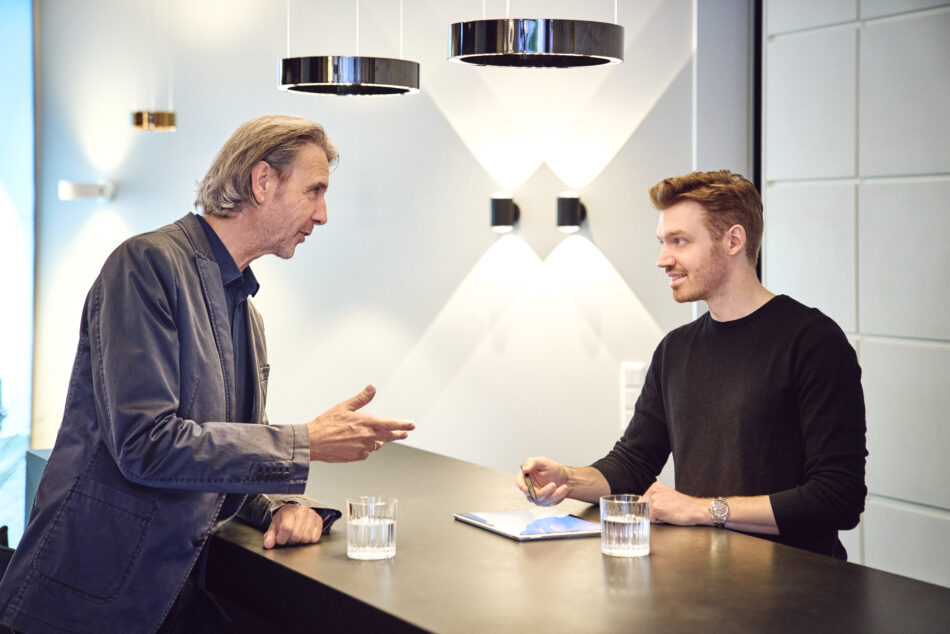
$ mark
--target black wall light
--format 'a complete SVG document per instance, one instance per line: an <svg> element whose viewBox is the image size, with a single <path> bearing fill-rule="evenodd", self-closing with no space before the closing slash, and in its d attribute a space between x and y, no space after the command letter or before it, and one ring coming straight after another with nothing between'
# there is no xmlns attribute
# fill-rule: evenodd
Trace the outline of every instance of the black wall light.
<svg viewBox="0 0 950 634"><path fill-rule="evenodd" d="M586 207L579 201L579 194L572 192L563 192L558 196L557 209L557 224L560 231L566 233L573 233L578 231L586 216Z"/></svg>
<svg viewBox="0 0 950 634"><path fill-rule="evenodd" d="M518 206L513 200L511 194L501 192L493 195L491 201L491 229L497 233L507 233L512 231L520 216L520 211Z"/></svg>

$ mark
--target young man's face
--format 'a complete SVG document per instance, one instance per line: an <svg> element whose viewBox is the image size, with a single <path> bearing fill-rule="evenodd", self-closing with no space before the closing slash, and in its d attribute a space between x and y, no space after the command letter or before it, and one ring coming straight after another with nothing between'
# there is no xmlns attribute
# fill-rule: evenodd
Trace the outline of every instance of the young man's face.
<svg viewBox="0 0 950 634"><path fill-rule="evenodd" d="M724 239L715 241L704 223L704 211L700 204L686 199L660 212L657 235L661 245L657 266L664 269L669 277L674 299L679 303L710 299L723 285L727 275L727 247Z"/></svg>
<svg viewBox="0 0 950 634"><path fill-rule="evenodd" d="M274 197L268 206L261 237L267 251L285 259L293 256L296 246L304 241L316 225L324 225L327 220L325 194L329 184L329 164L324 150L315 144L307 143L299 152L291 169L280 183Z"/></svg>

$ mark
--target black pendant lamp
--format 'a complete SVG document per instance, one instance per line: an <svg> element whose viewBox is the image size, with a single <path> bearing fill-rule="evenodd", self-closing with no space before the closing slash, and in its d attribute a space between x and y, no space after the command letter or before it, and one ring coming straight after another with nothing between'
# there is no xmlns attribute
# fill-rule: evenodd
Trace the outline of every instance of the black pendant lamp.
<svg viewBox="0 0 950 634"><path fill-rule="evenodd" d="M330 55L322 56L290 57L290 1L288 0L288 57L280 61L279 89L283 90L315 94L348 95L388 95L413 94L419 92L419 63L399 58ZM356 14L357 50L359 43L359 2L356 1ZM402 54L402 0L399 7L400 25L400 58Z"/></svg>
<svg viewBox="0 0 950 634"><path fill-rule="evenodd" d="M449 60L482 66L540 68L570 68L622 63L624 27L615 24L582 20L506 18L502 19L485 19L451 24L449 34Z"/></svg>
<svg viewBox="0 0 950 634"><path fill-rule="evenodd" d="M419 64L408 60L360 56L313 56L281 59L280 88L284 90L322 94L345 95L378 95L411 94L419 91Z"/></svg>

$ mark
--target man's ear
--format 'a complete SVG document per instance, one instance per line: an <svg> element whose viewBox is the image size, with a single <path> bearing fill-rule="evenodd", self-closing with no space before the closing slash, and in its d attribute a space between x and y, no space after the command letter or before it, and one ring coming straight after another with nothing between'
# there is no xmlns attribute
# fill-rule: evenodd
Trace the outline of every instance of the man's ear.
<svg viewBox="0 0 950 634"><path fill-rule="evenodd" d="M729 228L726 233L727 243L727 247L729 255L733 255L742 254L745 249L747 240L745 228L741 225L737 224Z"/></svg>
<svg viewBox="0 0 950 634"><path fill-rule="evenodd" d="M252 191L257 205L263 204L266 196L272 194L276 191L277 181L277 173L271 165L265 161L261 160L252 168L251 175L251 179Z"/></svg>

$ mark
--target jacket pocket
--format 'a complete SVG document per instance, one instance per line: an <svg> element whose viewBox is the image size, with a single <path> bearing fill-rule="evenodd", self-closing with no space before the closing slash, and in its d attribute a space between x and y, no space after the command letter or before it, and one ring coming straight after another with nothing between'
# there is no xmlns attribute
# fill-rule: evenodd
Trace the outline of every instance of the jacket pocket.
<svg viewBox="0 0 950 634"><path fill-rule="evenodd" d="M153 504L95 481L77 478L52 524L48 529L33 561L33 567L49 581L74 592L95 603L106 603L119 594L129 579L133 568L140 556L155 509Z"/></svg>

